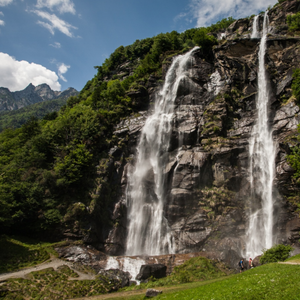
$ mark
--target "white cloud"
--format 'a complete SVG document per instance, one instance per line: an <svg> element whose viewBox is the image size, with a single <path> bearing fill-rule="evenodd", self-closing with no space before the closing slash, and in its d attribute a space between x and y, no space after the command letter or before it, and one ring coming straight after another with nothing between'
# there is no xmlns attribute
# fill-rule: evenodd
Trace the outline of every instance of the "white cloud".
<svg viewBox="0 0 300 300"><path fill-rule="evenodd" d="M61 63L58 67L58 75L60 79L66 82L67 82L66 78L62 75L65 74L67 72L70 67L71 66L66 65L63 63Z"/></svg>
<svg viewBox="0 0 300 300"><path fill-rule="evenodd" d="M0 19L0 26L4 26L5 24L5 22L4 21ZM0 11L0 16L4 16L3 12Z"/></svg>
<svg viewBox="0 0 300 300"><path fill-rule="evenodd" d="M0 0L0 6L4 6L8 5L14 1L12 0Z"/></svg>
<svg viewBox="0 0 300 300"><path fill-rule="evenodd" d="M51 10L53 10L55 7L61 13L70 13L75 14L76 12L74 3L70 0L37 0L37 5L35 5L39 8L43 8L45 7Z"/></svg>
<svg viewBox="0 0 300 300"><path fill-rule="evenodd" d="M39 24L44 27L50 31L50 33L54 35L55 31L55 29L60 31L66 35L70 37L73 37L73 33L70 31L73 29L78 29L65 21L59 18L54 14L50 14L47 12L36 10L32 11L39 16L47 21L48 21L48 23L46 22L38 21L38 25Z"/></svg>
<svg viewBox="0 0 300 300"><path fill-rule="evenodd" d="M48 69L41 65L33 63L28 62L23 60L18 62L16 59L5 53L0 52L0 62L1 60L0 69L0 86L3 87L9 88L10 91L17 91L23 89L31 83L36 86L43 83L47 83L53 90L61 90L61 86L58 81L58 77L56 73Z"/></svg>
<svg viewBox="0 0 300 300"><path fill-rule="evenodd" d="M50 46L51 46L58 49L61 48L61 44L58 42L54 42L54 44L50 44Z"/></svg>
<svg viewBox="0 0 300 300"><path fill-rule="evenodd" d="M255 14L263 10L266 10L268 6L272 6L277 3L277 0L252 0L254 1L246 0L191 0L190 5L191 10L190 13L193 18L197 20L197 24L196 27L208 26L214 23L223 18L228 17L232 17L237 19Z"/></svg>

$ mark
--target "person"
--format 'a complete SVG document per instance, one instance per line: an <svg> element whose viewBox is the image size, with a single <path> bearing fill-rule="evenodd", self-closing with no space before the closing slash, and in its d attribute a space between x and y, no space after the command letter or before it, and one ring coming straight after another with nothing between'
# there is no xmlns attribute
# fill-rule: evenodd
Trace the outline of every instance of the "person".
<svg viewBox="0 0 300 300"><path fill-rule="evenodd" d="M240 269L240 274L244 269L244 261L242 258L239 263Z"/></svg>
<svg viewBox="0 0 300 300"><path fill-rule="evenodd" d="M249 260L249 267L250 269L253 268L253 261L251 257Z"/></svg>

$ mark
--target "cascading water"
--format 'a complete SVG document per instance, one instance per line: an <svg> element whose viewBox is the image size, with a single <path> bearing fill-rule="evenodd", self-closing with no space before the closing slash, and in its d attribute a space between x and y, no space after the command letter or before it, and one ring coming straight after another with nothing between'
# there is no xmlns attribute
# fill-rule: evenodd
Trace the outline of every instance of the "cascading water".
<svg viewBox="0 0 300 300"><path fill-rule="evenodd" d="M127 196L128 220L128 229L126 255L138 255L143 254L154 255L170 253L174 253L174 246L167 221L163 214L163 209L166 196L164 166L166 165L169 145L172 128L172 121L175 101L179 84L185 77L193 61L192 54L198 47L183 55L178 56L174 59L166 75L164 86L157 96L154 113L148 118L142 130L139 143L137 149L137 158L134 171L128 175Z"/></svg>
<svg viewBox="0 0 300 300"><path fill-rule="evenodd" d="M253 20L253 24L251 38L258 38L260 37L260 33L258 27L259 15L256 15Z"/></svg>
<svg viewBox="0 0 300 300"><path fill-rule="evenodd" d="M252 195L251 200L249 222L247 236L246 255L254 257L261 254L263 249L270 248L273 244L273 196L272 198L275 158L275 148L272 136L272 131L268 123L268 111L269 97L268 82L266 77L265 60L266 44L268 29L268 15L265 11L263 27L263 32L260 44L258 60L259 61L258 78L258 93L256 106L257 110L257 120L252 132L252 136L249 143L250 165L250 179Z"/></svg>

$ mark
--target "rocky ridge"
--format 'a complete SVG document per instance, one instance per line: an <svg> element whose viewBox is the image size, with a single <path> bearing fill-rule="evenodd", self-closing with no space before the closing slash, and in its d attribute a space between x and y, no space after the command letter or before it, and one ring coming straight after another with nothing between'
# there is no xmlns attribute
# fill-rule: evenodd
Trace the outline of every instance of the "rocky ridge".
<svg viewBox="0 0 300 300"><path fill-rule="evenodd" d="M54 91L46 84L42 84L35 87L33 84L29 84L25 89L20 91L12 92L8 89L0 86L0 111L9 111L16 110L29 105L49 100L54 100L59 98L63 99L67 99L71 96L75 96L79 93L73 88L69 88L64 91Z"/></svg>

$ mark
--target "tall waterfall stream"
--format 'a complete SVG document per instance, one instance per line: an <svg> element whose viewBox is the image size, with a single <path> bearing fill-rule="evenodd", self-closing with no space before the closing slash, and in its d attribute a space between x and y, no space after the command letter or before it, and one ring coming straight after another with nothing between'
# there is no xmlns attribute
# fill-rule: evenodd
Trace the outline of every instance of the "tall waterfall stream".
<svg viewBox="0 0 300 300"><path fill-rule="evenodd" d="M156 100L154 112L146 121L141 133L137 150L135 167L132 173L128 175L127 195L128 221L128 229L126 255L139 255L143 254L154 255L171 253L175 252L174 245L167 221L164 216L163 211L166 196L164 167L168 158L168 151L171 133L172 133L172 122L174 111L174 102L176 97L179 84L185 77L193 61L192 53L197 47L185 54L175 57L167 73L163 87L156 96Z"/></svg>
<svg viewBox="0 0 300 300"><path fill-rule="evenodd" d="M264 17L262 38L261 38L258 57L259 64L258 73L258 92L256 105L257 111L257 118L256 123L253 128L252 135L249 142L250 166L250 181L252 194L251 198L249 222L247 233L246 252L247 257L260 255L263 249L270 248L273 244L273 196L272 198L275 157L275 148L272 136L272 131L269 124L268 113L269 95L268 82L266 74L265 62L266 44L268 29L268 15L266 10ZM256 19L253 21L256 23Z"/></svg>

